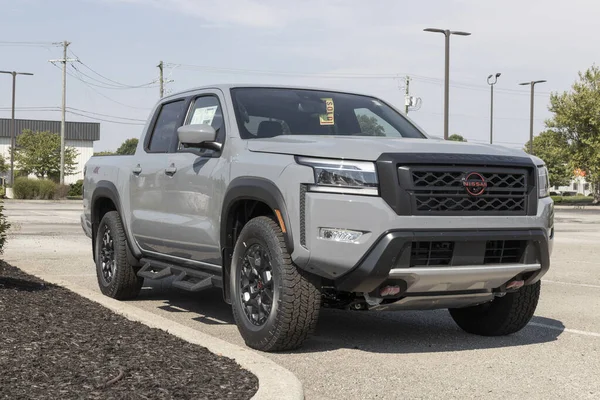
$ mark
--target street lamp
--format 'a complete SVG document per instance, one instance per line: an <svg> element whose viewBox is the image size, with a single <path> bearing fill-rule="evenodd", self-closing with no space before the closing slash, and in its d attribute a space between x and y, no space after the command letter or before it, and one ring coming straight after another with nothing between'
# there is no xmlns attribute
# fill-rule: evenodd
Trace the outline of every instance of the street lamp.
<svg viewBox="0 0 600 400"><path fill-rule="evenodd" d="M12 114L10 127L11 135L11 148L10 161L11 165L10 176L10 180L11 186L14 182L14 155L16 134L15 115L15 109L16 87L16 75L27 75L31 76L33 73L10 71L0 71L0 73L8 74L12 75Z"/></svg>
<svg viewBox="0 0 600 400"><path fill-rule="evenodd" d="M493 90L495 83L496 85L497 80L501 75L501 73L497 73L494 75L489 75L487 79L487 83L490 85L491 91L491 95L490 116L490 144L494 143L493 142ZM492 82L492 78L494 78L493 80Z"/></svg>
<svg viewBox="0 0 600 400"><path fill-rule="evenodd" d="M518 84L521 85L530 85L530 141L529 145L530 149L530 154L534 155L533 154L533 132L534 110L534 88L535 84L539 83L543 83L547 81L545 80L536 80L538 81L525 82Z"/></svg>
<svg viewBox="0 0 600 400"><path fill-rule="evenodd" d="M447 140L448 138L448 126L449 100L449 59L450 37L451 35L468 36L472 34L468 32L444 30L435 28L427 28L423 30L427 32L441 33L445 35L445 75L444 98L444 139Z"/></svg>

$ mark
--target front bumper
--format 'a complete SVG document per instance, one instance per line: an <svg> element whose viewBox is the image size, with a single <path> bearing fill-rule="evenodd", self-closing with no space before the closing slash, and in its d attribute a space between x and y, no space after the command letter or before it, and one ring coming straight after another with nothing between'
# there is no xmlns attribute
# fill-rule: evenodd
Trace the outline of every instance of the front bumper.
<svg viewBox="0 0 600 400"><path fill-rule="evenodd" d="M294 261L298 266L332 281L338 290L353 292L371 292L388 278L392 270L406 275L404 280L408 283L432 281L432 287L417 289L426 293L438 290L444 292L459 290L487 290L506 277L507 281L518 275L527 275L527 284L534 283L549 270L553 239L553 203L550 197L538 200L536 215L514 216L476 216L399 216L380 197L337 195L307 192L303 206L306 217L299 228L304 233L302 241L295 243ZM397 264L401 250L413 242L426 240L437 241L454 241L464 248L475 242L495 240L516 240L527 241L530 257L515 263L515 267L492 279L490 275L497 275L503 263L496 266L483 263L481 257L456 259L446 267L439 276L432 276L433 270L427 266L427 278L417 269L403 271L409 267L405 264ZM319 228L344 228L363 232L362 237L354 243L336 242L319 237ZM455 267L470 268L469 272L473 279L465 281ZM538 266L534 271L532 265Z"/></svg>
<svg viewBox="0 0 600 400"><path fill-rule="evenodd" d="M525 277L526 284L535 283L549 269L550 263L546 237L542 230L514 231L499 231L479 230L481 231L390 232L381 237L373 247L355 268L335 281L336 288L342 291L370 293L384 284L394 284L402 287L402 293L411 294L432 294L446 292L489 292L500 287L517 276ZM412 267L408 266L412 242L428 242L439 241L456 243L456 248L448 265ZM505 240L526 242L527 244L517 262L501 264L484 264L485 256L481 245L488 241L507 241Z"/></svg>

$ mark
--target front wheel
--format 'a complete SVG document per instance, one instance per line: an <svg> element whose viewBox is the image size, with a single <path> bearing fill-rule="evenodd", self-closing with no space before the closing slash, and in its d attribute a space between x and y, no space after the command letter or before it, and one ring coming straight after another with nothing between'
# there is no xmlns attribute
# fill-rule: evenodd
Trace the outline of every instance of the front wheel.
<svg viewBox="0 0 600 400"><path fill-rule="evenodd" d="M470 307L454 309L449 310L452 317L459 327L467 332L484 336L501 336L511 334L519 331L527 325L533 316L539 299L540 294L541 282L539 281L532 285L525 286L514 292L508 293L502 297L498 297L488 303Z"/></svg>
<svg viewBox="0 0 600 400"><path fill-rule="evenodd" d="M308 336L315 328L321 303L320 279L296 267L292 262L285 243L282 232L278 224L270 218L262 216L253 219L244 226L236 242L233 255L230 285L232 296L232 306L234 318L240 333L249 347L263 351L274 351L291 350L300 347Z"/></svg>

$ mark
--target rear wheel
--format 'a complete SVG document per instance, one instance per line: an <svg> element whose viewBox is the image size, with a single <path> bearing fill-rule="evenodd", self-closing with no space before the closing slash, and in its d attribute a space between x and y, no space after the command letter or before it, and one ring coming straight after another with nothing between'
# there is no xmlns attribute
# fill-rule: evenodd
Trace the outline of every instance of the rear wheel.
<svg viewBox="0 0 600 400"><path fill-rule="evenodd" d="M143 282L143 278L137 276L135 268L128 262L127 253L127 242L122 222L118 212L114 211L110 211L104 215L99 225L96 235L96 243L95 247L96 255L96 266L98 283L102 293L107 296L115 299L122 300L131 299L137 297L141 289Z"/></svg>
<svg viewBox="0 0 600 400"><path fill-rule="evenodd" d="M533 316L540 296L541 282L539 281L532 285L525 286L515 292L509 293L502 297L497 297L491 302L471 307L462 308L449 310L452 317L459 327L470 333L486 336L499 336L511 334L517 332L526 326Z"/></svg>
<svg viewBox="0 0 600 400"><path fill-rule="evenodd" d="M240 333L249 347L264 351L280 351L298 348L315 328L321 303L320 286L320 279L298 268L292 263L279 224L265 216L252 219L242 229L234 249L230 285L232 296L232 304L233 314Z"/></svg>

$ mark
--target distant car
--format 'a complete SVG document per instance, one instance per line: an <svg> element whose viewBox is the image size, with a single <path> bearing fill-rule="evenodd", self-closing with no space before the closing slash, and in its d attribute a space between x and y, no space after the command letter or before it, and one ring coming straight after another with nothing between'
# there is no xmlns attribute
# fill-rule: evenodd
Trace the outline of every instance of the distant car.
<svg viewBox="0 0 600 400"><path fill-rule="evenodd" d="M562 193L559 191L550 191L550 196L562 196Z"/></svg>

